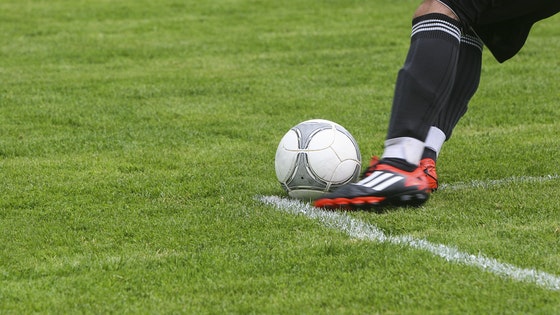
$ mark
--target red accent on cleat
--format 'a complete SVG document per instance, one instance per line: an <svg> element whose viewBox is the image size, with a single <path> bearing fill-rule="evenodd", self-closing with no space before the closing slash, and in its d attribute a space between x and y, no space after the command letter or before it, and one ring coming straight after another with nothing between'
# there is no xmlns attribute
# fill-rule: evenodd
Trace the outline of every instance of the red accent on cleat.
<svg viewBox="0 0 560 315"><path fill-rule="evenodd" d="M437 189L439 185L436 169L435 161L434 160L429 158L425 158L420 161L419 169L420 168L421 168L425 174L428 185L432 192L437 190Z"/></svg>

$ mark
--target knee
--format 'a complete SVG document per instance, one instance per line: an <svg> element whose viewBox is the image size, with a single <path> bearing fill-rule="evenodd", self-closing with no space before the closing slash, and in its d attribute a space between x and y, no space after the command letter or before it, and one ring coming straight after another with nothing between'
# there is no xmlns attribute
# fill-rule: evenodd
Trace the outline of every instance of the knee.
<svg viewBox="0 0 560 315"><path fill-rule="evenodd" d="M424 0L419 6L416 10L413 17L414 18L428 14L433 13L437 13L444 14L458 21L460 20L455 13L447 6L437 0Z"/></svg>

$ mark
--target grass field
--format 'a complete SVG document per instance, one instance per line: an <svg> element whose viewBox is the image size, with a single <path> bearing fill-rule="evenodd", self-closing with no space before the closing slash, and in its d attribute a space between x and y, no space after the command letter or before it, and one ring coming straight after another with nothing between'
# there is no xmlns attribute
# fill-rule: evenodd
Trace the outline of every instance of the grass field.
<svg viewBox="0 0 560 315"><path fill-rule="evenodd" d="M364 161L382 150L396 75L407 53L411 15L419 1L399 0L340 0L278 1L244 0L179 1L3 0L0 7L0 314L134 314L182 313L199 314L560 314L560 291L448 260L408 246L357 238L304 215L294 215L262 202L257 196L285 196L274 175L274 156L279 140L290 127L309 118L331 119L345 126L359 142ZM560 276L559 136L560 16L536 24L526 46L515 59L500 65L485 51L481 86L464 118L440 156L438 170L443 187L420 209L396 209L380 214L357 211L346 216L394 236L408 236L523 268Z"/></svg>

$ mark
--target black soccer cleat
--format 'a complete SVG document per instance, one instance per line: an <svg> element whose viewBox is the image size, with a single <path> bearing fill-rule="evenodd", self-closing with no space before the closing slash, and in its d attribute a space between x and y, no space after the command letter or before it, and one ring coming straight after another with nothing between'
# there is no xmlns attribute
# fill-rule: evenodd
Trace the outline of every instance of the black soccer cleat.
<svg viewBox="0 0 560 315"><path fill-rule="evenodd" d="M429 195L432 190L428 182L423 168L419 167L411 172L404 171L390 165L381 163L375 163L371 170L365 172L367 176L358 182L345 185L334 191L326 194L314 201L314 206L317 207L331 209L344 209L351 210L377 208L388 206L395 206L399 207L408 206L416 207L421 205L429 199Z"/></svg>

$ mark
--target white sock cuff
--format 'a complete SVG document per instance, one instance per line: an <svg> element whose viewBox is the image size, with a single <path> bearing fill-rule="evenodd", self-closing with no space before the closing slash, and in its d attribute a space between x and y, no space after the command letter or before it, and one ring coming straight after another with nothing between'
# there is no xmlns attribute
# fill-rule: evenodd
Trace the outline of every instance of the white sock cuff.
<svg viewBox="0 0 560 315"><path fill-rule="evenodd" d="M428 135L425 142L425 147L432 150L436 152L436 155L439 155L439 153L446 139L446 136L444 132L438 128L432 126L429 131Z"/></svg>
<svg viewBox="0 0 560 315"><path fill-rule="evenodd" d="M421 141L414 138L406 137L400 137L398 138L389 139L385 141L385 148L383 153L382 158L398 158L403 159L410 163L414 165L418 165L422 156L424 150L425 144Z"/></svg>

